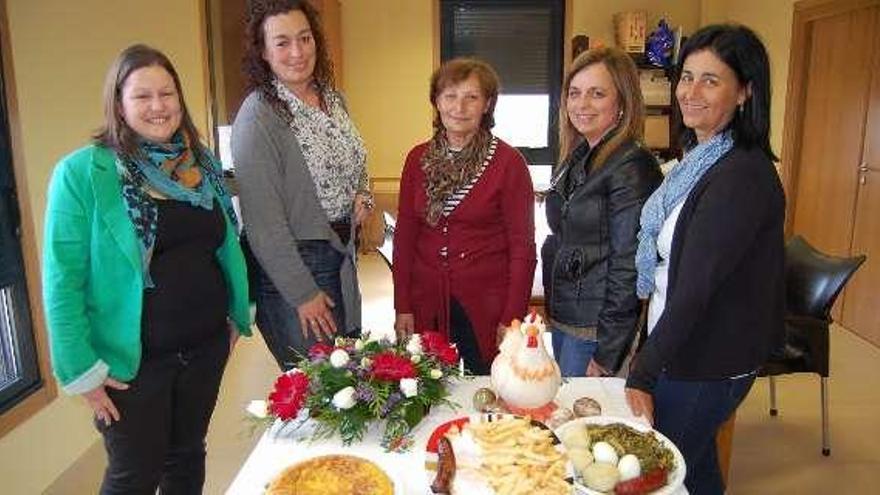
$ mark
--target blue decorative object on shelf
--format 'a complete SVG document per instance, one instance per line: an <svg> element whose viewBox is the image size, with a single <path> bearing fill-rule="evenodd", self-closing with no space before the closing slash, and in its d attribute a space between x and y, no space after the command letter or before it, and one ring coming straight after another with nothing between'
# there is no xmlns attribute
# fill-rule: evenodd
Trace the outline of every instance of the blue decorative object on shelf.
<svg viewBox="0 0 880 495"><path fill-rule="evenodd" d="M673 33L665 19L660 19L658 26L650 35L646 43L646 57L649 63L658 67L668 67L671 61L672 51L674 43L674 37Z"/></svg>

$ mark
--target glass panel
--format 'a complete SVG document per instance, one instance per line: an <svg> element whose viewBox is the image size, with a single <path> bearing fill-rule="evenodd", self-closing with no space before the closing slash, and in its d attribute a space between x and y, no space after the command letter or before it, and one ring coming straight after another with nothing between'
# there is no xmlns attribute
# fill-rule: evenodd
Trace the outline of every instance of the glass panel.
<svg viewBox="0 0 880 495"><path fill-rule="evenodd" d="M0 392L9 387L21 378L20 366L18 358L16 336L14 329L14 318L12 300L12 295L9 287L0 288Z"/></svg>
<svg viewBox="0 0 880 495"><path fill-rule="evenodd" d="M495 109L495 125L493 133L514 147L543 148L548 147L549 104L549 94L500 94Z"/></svg>

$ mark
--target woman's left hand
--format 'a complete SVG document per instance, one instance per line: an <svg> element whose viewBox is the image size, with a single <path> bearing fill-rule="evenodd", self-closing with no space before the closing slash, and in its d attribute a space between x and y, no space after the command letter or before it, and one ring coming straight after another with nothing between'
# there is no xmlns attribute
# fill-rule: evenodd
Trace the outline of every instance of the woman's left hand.
<svg viewBox="0 0 880 495"><path fill-rule="evenodd" d="M653 414L654 410L653 397L651 394L638 389L626 387L625 390L625 394L627 402L634 416L644 416L652 426L654 425Z"/></svg>
<svg viewBox="0 0 880 495"><path fill-rule="evenodd" d="M496 346L500 346L501 343L506 335L507 331L507 327L503 323L499 323L496 329Z"/></svg>
<svg viewBox="0 0 880 495"><path fill-rule="evenodd" d="M354 218L356 226L360 226L366 220L374 206L372 195L364 193L357 193L355 197Z"/></svg>

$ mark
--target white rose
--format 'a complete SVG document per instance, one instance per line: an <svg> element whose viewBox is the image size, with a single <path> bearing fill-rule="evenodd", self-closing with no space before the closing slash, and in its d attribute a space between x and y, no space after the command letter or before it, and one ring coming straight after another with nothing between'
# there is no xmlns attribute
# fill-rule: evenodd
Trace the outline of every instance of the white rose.
<svg viewBox="0 0 880 495"><path fill-rule="evenodd" d="M268 405L267 401L263 400L252 400L246 408L246 411L253 416L260 419L266 418L268 415Z"/></svg>
<svg viewBox="0 0 880 495"><path fill-rule="evenodd" d="M372 365L372 360L366 357L363 357L360 363L361 367L366 368L367 368Z"/></svg>
<svg viewBox="0 0 880 495"><path fill-rule="evenodd" d="M338 368L344 367L348 363L350 359L349 354L343 349L336 349L331 353L330 358L330 362L333 367Z"/></svg>
<svg viewBox="0 0 880 495"><path fill-rule="evenodd" d="M336 337L334 341L334 346L337 347L341 347L345 345L345 339L342 337Z"/></svg>
<svg viewBox="0 0 880 495"><path fill-rule="evenodd" d="M418 364L421 360L421 355L419 354L413 354L410 359L413 364Z"/></svg>
<svg viewBox="0 0 880 495"><path fill-rule="evenodd" d="M406 350L413 355L420 355L423 353L423 349L420 334L412 334L409 339L406 346Z"/></svg>
<svg viewBox="0 0 880 495"><path fill-rule="evenodd" d="M355 395L355 387L349 386L338 391L332 398L332 404L339 409L349 409L356 404Z"/></svg>
<svg viewBox="0 0 880 495"><path fill-rule="evenodd" d="M405 378L400 380L400 389L405 397L410 398L416 396L418 392L418 383L417 379L411 378Z"/></svg>
<svg viewBox="0 0 880 495"><path fill-rule="evenodd" d="M435 380L439 379L443 377L443 372L439 369L434 369L430 370L430 377Z"/></svg>
<svg viewBox="0 0 880 495"><path fill-rule="evenodd" d="M365 344L364 340L360 339L359 339L355 341L354 346L355 350L359 350L358 351L362 350L365 345Z"/></svg>

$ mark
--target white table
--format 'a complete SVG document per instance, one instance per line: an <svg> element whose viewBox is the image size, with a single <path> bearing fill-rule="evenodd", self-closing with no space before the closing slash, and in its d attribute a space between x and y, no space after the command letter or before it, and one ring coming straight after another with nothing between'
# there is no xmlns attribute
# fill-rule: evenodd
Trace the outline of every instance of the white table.
<svg viewBox="0 0 880 495"><path fill-rule="evenodd" d="M388 453L379 445L381 437L381 424L374 425L367 433L363 442L345 447L338 438L310 443L307 437L309 430L307 426L295 431L287 429L278 431L277 424L265 432L254 450L247 459L228 490L228 495L261 494L269 481L286 467L300 460L318 455L333 453L345 453L362 456L375 461L386 470L400 487L400 494L424 495L430 493L429 484L424 468L424 452L428 438L437 426L453 419L474 413L472 405L472 396L476 390L489 384L489 377L479 377L452 384L452 400L461 406L457 411L443 407L435 408L413 431L415 444L409 453ZM574 378L563 384L556 401L560 406L569 407L575 399L585 396L592 397L600 403L603 414L634 419L625 401L623 389L625 380L617 378Z"/></svg>

